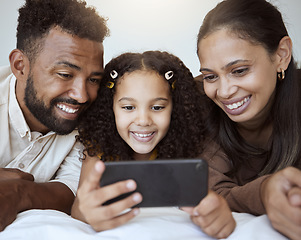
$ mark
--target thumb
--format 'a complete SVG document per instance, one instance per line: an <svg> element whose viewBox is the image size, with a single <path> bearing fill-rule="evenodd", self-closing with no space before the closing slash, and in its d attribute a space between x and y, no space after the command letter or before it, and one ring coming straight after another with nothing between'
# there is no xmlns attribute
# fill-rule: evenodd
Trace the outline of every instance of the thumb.
<svg viewBox="0 0 301 240"><path fill-rule="evenodd" d="M288 194L288 198L291 205L297 207L301 207L301 189L297 187L293 187L293 188L289 190Z"/></svg>
<svg viewBox="0 0 301 240"><path fill-rule="evenodd" d="M189 215L193 215L193 213L194 207L180 207L181 210L189 214Z"/></svg>
<svg viewBox="0 0 301 240"><path fill-rule="evenodd" d="M94 166L88 174L86 178L83 182L82 185L82 189L85 189L85 191L89 192L95 189L99 188L99 183L103 173L105 169L105 166L103 162L99 160L94 164Z"/></svg>

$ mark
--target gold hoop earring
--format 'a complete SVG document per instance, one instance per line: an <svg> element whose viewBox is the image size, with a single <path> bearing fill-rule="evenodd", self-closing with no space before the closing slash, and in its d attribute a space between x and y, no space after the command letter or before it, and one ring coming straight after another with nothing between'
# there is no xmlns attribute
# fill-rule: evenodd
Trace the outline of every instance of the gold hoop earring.
<svg viewBox="0 0 301 240"><path fill-rule="evenodd" d="M285 73L284 69L281 68L281 72L277 73L278 80L283 80L285 77Z"/></svg>

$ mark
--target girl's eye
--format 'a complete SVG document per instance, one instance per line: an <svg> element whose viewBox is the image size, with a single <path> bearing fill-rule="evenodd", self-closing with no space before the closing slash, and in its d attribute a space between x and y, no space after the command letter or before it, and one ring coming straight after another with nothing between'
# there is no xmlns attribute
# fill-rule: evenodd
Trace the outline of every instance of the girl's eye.
<svg viewBox="0 0 301 240"><path fill-rule="evenodd" d="M123 106L122 109L129 111L136 109L132 106Z"/></svg>
<svg viewBox="0 0 301 240"><path fill-rule="evenodd" d="M207 81L208 82L213 82L219 77L217 75L211 74L206 74L208 75L203 75L203 80Z"/></svg>
<svg viewBox="0 0 301 240"><path fill-rule="evenodd" d="M164 106L154 106L153 105L152 110L159 111L165 108Z"/></svg>
<svg viewBox="0 0 301 240"><path fill-rule="evenodd" d="M239 76L243 76L244 75L248 72L249 68L240 68L238 69L234 69L232 72L232 74Z"/></svg>

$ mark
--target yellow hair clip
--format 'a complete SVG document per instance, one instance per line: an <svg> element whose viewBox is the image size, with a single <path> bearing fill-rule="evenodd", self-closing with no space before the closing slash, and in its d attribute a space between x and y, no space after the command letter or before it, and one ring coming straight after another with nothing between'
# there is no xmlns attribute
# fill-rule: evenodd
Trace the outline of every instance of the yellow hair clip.
<svg viewBox="0 0 301 240"><path fill-rule="evenodd" d="M108 83L107 81L106 87L110 88L111 90L114 86L114 82L110 81Z"/></svg>

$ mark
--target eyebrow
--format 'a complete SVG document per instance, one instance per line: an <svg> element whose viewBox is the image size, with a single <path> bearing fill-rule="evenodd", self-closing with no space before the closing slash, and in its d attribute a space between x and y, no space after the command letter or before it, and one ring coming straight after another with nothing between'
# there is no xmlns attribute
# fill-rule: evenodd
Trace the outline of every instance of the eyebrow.
<svg viewBox="0 0 301 240"><path fill-rule="evenodd" d="M63 65L76 70L80 70L82 69L78 66L66 61L61 61L56 64L58 65Z"/></svg>
<svg viewBox="0 0 301 240"><path fill-rule="evenodd" d="M128 97L124 97L120 99L119 98L118 102L125 101L137 101L133 98ZM158 98L153 99L153 101L169 101L167 100L169 99L160 97Z"/></svg>
<svg viewBox="0 0 301 240"><path fill-rule="evenodd" d="M66 66L73 69L80 71L81 69L80 67L76 65L66 61L61 61L57 63L57 65L61 65ZM102 72L92 72L91 75L96 76L103 76L104 74L103 70Z"/></svg>
<svg viewBox="0 0 301 240"><path fill-rule="evenodd" d="M227 64L221 68L223 70L232 66L238 63L250 62L248 61L250 60L245 60L239 59L234 61L233 61ZM200 70L200 72L205 71L211 72L214 71L208 68L200 68L199 72Z"/></svg>

